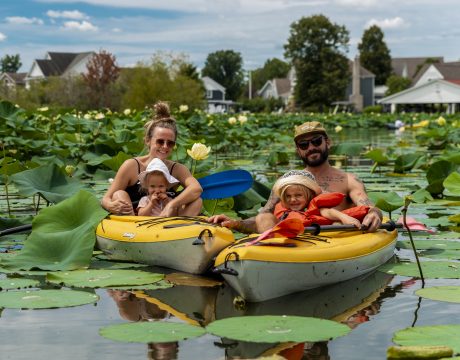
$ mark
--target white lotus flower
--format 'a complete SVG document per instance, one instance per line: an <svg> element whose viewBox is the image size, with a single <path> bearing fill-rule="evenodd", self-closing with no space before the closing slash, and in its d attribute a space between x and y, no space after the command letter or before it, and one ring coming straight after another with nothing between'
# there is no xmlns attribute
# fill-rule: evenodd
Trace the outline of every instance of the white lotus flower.
<svg viewBox="0 0 460 360"><path fill-rule="evenodd" d="M195 160L202 160L206 159L209 155L211 148L212 147L206 147L204 144L200 143L194 143L191 149L187 149L187 152L190 157Z"/></svg>

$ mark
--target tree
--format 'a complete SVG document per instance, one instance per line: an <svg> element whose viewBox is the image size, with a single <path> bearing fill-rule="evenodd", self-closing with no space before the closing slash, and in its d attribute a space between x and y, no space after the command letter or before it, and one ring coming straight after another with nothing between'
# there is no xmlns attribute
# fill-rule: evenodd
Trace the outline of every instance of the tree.
<svg viewBox="0 0 460 360"><path fill-rule="evenodd" d="M374 25L364 31L361 43L358 44L361 65L376 75L375 82L378 85L383 85L391 74L392 72L392 68L390 52L384 40L384 35L380 28L376 25Z"/></svg>
<svg viewBox="0 0 460 360"><path fill-rule="evenodd" d="M116 64L116 57L110 53L100 49L99 53L93 55L93 57L87 62L87 73L82 75L84 81L88 87L90 99L92 99L94 108L111 107L111 88L119 76L120 69Z"/></svg>
<svg viewBox="0 0 460 360"><path fill-rule="evenodd" d="M15 54L17 55L6 55L0 60L1 72L5 72L16 73L22 65L19 54Z"/></svg>
<svg viewBox="0 0 460 360"><path fill-rule="evenodd" d="M387 80L386 84L388 88L387 92L386 90L385 96L388 96L402 91L410 87L411 85L411 80L407 78L395 75L391 75Z"/></svg>
<svg viewBox="0 0 460 360"><path fill-rule="evenodd" d="M291 59L296 71L297 80L295 90L295 100L298 106L304 108L317 105L321 110L324 105L328 105L332 102L343 99L350 77L349 62L341 50L348 51L349 31L343 26L331 23L328 18L323 15L315 15L310 17L304 17L291 24L290 33L285 49L285 57Z"/></svg>
<svg viewBox="0 0 460 360"><path fill-rule="evenodd" d="M242 93L244 82L244 76L242 66L243 61L240 53L238 53L232 50L221 50L216 52L208 54L202 73L203 76L208 76L226 88L226 98L232 100L236 100Z"/></svg>
<svg viewBox="0 0 460 360"><path fill-rule="evenodd" d="M285 78L289 71L291 66L286 62L276 58L272 58L267 60L262 68L259 68L253 71L251 76L252 78L252 87L253 93L262 88L267 81L276 78Z"/></svg>

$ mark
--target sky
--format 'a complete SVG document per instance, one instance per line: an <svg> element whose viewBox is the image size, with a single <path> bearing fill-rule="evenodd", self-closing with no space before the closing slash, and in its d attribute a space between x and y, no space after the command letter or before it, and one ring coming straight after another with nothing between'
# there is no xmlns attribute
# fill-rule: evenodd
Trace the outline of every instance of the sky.
<svg viewBox="0 0 460 360"><path fill-rule="evenodd" d="M274 57L285 60L283 54L292 23L304 17L320 14L327 16L332 23L345 26L350 33L350 45L346 55L352 59L357 53L357 47L365 30L374 23L381 28L392 57L424 57L443 56L445 61L460 61L460 1L454 0L126 0L0 0L0 56L19 54L23 65L19 71L25 72L29 71L34 59L43 59L47 51L62 52L80 52L105 50L115 55L119 66L133 66L139 62L149 62L153 54L160 52L186 55L189 61L199 68L203 67L208 54L220 50L232 50L241 53L246 71L262 67L266 60Z"/></svg>

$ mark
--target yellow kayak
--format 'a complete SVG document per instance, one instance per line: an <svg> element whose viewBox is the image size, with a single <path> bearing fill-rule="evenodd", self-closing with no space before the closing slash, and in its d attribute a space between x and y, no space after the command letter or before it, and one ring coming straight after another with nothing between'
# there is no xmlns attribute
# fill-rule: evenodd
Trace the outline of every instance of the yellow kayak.
<svg viewBox="0 0 460 360"><path fill-rule="evenodd" d="M98 248L111 259L129 261L170 268L195 274L203 273L211 266L214 258L222 249L234 242L234 236L229 229L207 223L204 218L196 217L168 217L118 216L112 215L101 221L96 230Z"/></svg>
<svg viewBox="0 0 460 360"><path fill-rule="evenodd" d="M220 252L215 261L214 271L223 275L226 281L246 300L252 302L263 301L296 292L340 282L368 273L372 271L390 259L393 255L397 237L397 231L378 230L375 234L358 231L336 231L317 236L305 234L293 239L282 237L262 240L252 245L247 245L258 236L256 235L244 238Z"/></svg>

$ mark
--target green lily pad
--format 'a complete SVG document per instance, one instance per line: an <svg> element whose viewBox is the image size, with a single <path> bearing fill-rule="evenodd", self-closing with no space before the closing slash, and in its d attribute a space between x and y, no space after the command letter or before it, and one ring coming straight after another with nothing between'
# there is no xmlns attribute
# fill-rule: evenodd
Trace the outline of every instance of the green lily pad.
<svg viewBox="0 0 460 360"><path fill-rule="evenodd" d="M420 326L408 328L396 332L392 340L398 345L409 346L425 346L429 345L436 346L447 346L453 349L455 354L460 352L460 325L436 325L434 326Z"/></svg>
<svg viewBox="0 0 460 360"><path fill-rule="evenodd" d="M38 280L22 278L8 278L4 279L0 279L0 290L7 290L24 288L31 287L37 287L40 283Z"/></svg>
<svg viewBox="0 0 460 360"><path fill-rule="evenodd" d="M126 262L104 261L106 260L93 260L90 265L91 270L92 269L124 269L135 268L148 267L148 265L147 264L143 264Z"/></svg>
<svg viewBox="0 0 460 360"><path fill-rule="evenodd" d="M48 282L56 284L62 284L66 286L79 287L88 287L95 288L106 287L137 285L151 284L161 280L165 277L163 274L152 273L135 270L74 270L76 271L64 272L55 272L47 274L46 279Z"/></svg>
<svg viewBox="0 0 460 360"><path fill-rule="evenodd" d="M391 191L386 193L380 192L377 193L373 192L368 193L369 197L374 203L376 206L382 210L390 213L404 205L403 199L395 192Z"/></svg>
<svg viewBox="0 0 460 360"><path fill-rule="evenodd" d="M448 193L453 195L456 196L460 196L460 173L456 172L452 172L444 181L443 184L444 188L448 191Z"/></svg>
<svg viewBox="0 0 460 360"><path fill-rule="evenodd" d="M460 263L456 262L440 261L426 261L421 263L422 271L425 278L436 278L455 279L460 278ZM398 264L385 264L379 267L378 270L389 274L396 274L405 276L416 277L420 277L419 270L416 263L400 263Z"/></svg>
<svg viewBox="0 0 460 360"><path fill-rule="evenodd" d="M460 241L436 240L414 240L415 246L417 250L427 249L460 250ZM404 249L412 249L410 241L397 241L396 247Z"/></svg>
<svg viewBox="0 0 460 360"><path fill-rule="evenodd" d="M203 335L206 333L203 328L181 323L159 321L157 322L141 322L117 324L101 328L98 333L104 337L113 340L123 342L133 342L144 343L159 342L157 343L178 341L198 337Z"/></svg>
<svg viewBox="0 0 460 360"><path fill-rule="evenodd" d="M11 179L17 188L19 193L24 196L31 196L37 194L37 193L43 196L49 202L57 203L75 194L86 186L77 180L66 176L60 168L53 164L28 170L17 173L11 176Z"/></svg>
<svg viewBox="0 0 460 360"><path fill-rule="evenodd" d="M99 296L93 293L81 291L67 290L33 290L29 291L12 291L0 293L0 307L6 308L23 309L35 309L56 308L69 307L93 303L97 302L99 300Z"/></svg>
<svg viewBox="0 0 460 360"><path fill-rule="evenodd" d="M348 334L351 330L348 326L333 321L309 317L291 316L245 316L241 317L235 317L214 321L205 328L210 333L222 337L236 340L254 342L272 343L285 342L310 342L325 341Z"/></svg>
<svg viewBox="0 0 460 360"><path fill-rule="evenodd" d="M460 303L460 286L440 286L436 287L432 287L420 289L414 293L419 296L433 300L443 301L456 303Z"/></svg>
<svg viewBox="0 0 460 360"><path fill-rule="evenodd" d="M429 249L421 252L420 255L421 256L432 259L446 260L444 259L452 260L456 260L460 259L460 251L456 250L451 250L433 249Z"/></svg>
<svg viewBox="0 0 460 360"><path fill-rule="evenodd" d="M33 221L32 226L33 231L25 242L24 247L16 256L6 259L1 259L1 267L13 270L28 270L36 268L44 270L70 270L88 267L91 259L96 239L95 233L96 225L108 214L101 207L97 198L89 192L82 190L77 194L59 204L42 209Z"/></svg>

